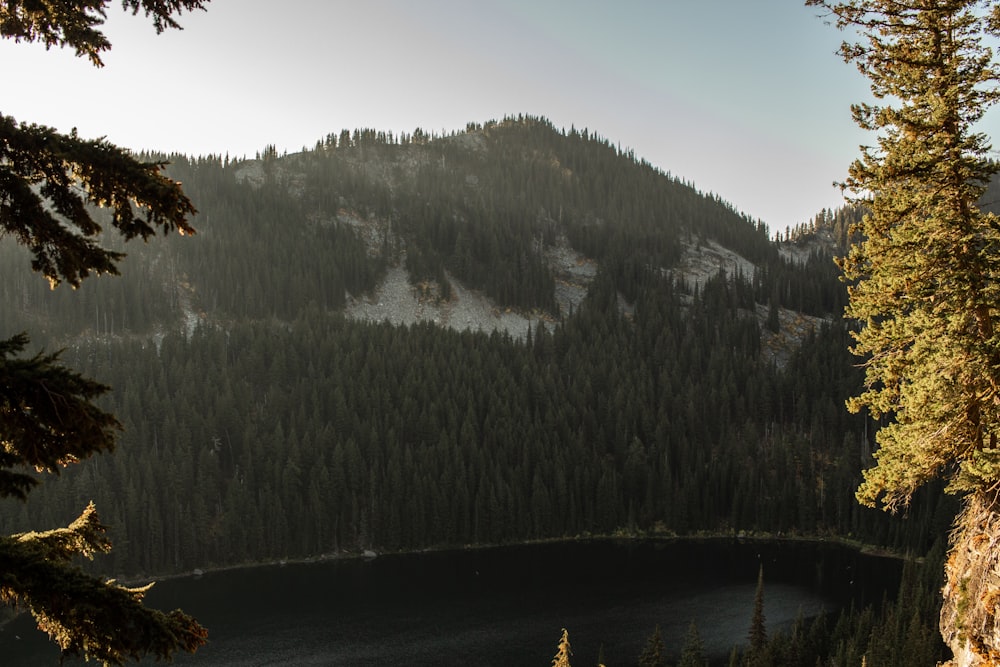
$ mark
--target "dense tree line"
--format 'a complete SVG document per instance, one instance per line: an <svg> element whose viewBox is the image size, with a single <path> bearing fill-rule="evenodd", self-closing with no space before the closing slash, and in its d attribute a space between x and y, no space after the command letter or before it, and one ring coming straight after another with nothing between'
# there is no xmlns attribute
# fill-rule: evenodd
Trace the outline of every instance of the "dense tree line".
<svg viewBox="0 0 1000 667"><path fill-rule="evenodd" d="M557 132L545 119L520 118L473 126L447 137L356 132L331 136L303 154L280 157L271 149L255 161L171 156L171 173L199 205L197 239L165 239L153 246L106 242L132 255L121 280L91 280L72 296L21 275L28 258L15 248L0 245L0 320L11 333L30 326L50 347L66 345L65 361L115 388L105 406L126 425L117 453L42 485L32 503L1 508L0 531L64 523L92 498L113 530L114 552L94 568L111 573L160 573L365 549L390 550L616 533L673 534L762 532L840 536L921 552L947 529L954 509L935 487L917 493L906 517L890 517L855 505L852 495L871 456L873 424L842 409L844 398L859 390L863 376L848 357L849 332L838 318L816 328L781 367L761 351L761 306L826 316L842 309L845 296L828 248L819 243L803 261L782 255L764 227L586 131ZM339 313L347 298L369 292L388 266L404 260L414 282L438 283L438 298L449 298L448 275L484 291L502 304L554 312L553 277L543 258L548 248L562 241L600 262L584 306L520 337L348 321ZM688 284L668 271L691 246L718 242L756 262L753 275L719 273L703 283ZM827 233L842 249L854 211L824 212L789 244Z"/></svg>
<svg viewBox="0 0 1000 667"><path fill-rule="evenodd" d="M948 519L933 492L907 525L857 509L847 492L869 450L864 420L845 416L840 404L860 380L845 361L846 333L838 322L815 332L785 369L774 368L759 355L760 325L751 312L776 285L821 285L830 295L841 289L828 275L834 263L819 251L807 263L771 262L751 278L720 274L699 288L673 282L633 261L625 281L621 264L605 263L585 308L554 329L535 329L523 344L501 336L353 323L333 314L346 292L365 290L398 251L387 232L372 251L340 217L317 218L316 209L378 216L356 202L378 202L379 182L358 175L356 162L328 160L308 176L349 188L305 188L326 201L294 196L275 156L265 159L262 182L249 183L227 159L173 157L173 168L202 204L201 238L176 253L143 255L139 270L152 276L160 263L190 285L188 306L214 313L224 325L201 327L194 336L128 337L76 343L70 353L117 390L113 409L128 425L120 453L92 472L65 475L46 501L24 509L54 519L102 486L122 543L114 569L160 571L372 547L390 549L473 542L496 542L619 530L764 530L848 534L895 545L923 542ZM503 126L621 156L608 146L573 130L564 137L542 122ZM394 150L383 138L342 137L336 152ZM625 289L633 293L634 316L624 317L617 308L617 295ZM101 322L103 294L93 307L96 332L117 333ZM827 307L841 296L799 295L798 299ZM15 300L18 312L35 312L36 294ZM121 330L138 320L129 307L122 307ZM162 301L155 289L134 301L155 305ZM179 311L183 290L160 304ZM298 159L326 160L333 147ZM631 162L636 173L655 173L648 166ZM776 300L787 305L793 297L780 291Z"/></svg>
<svg viewBox="0 0 1000 667"><path fill-rule="evenodd" d="M56 523L81 502L94 498L117 534L112 572L158 572L368 548L390 550L631 531L636 532L760 531L846 535L898 547L920 546L947 527L949 508L930 492L905 521L860 508L850 498L869 447L863 418L845 414L840 399L860 378L846 360L846 332L838 322L816 331L785 369L777 368L759 355L760 328L732 283L719 277L693 293L649 273L630 316L618 312L611 278L599 277L584 308L552 331L540 326L520 342L505 336L351 322L315 307L304 310L289 327L256 322L198 328L191 337L169 333L159 344L139 339L82 342L66 352L67 361L116 387L110 408L127 427L117 454L46 485L2 527L14 531L25 521Z"/></svg>

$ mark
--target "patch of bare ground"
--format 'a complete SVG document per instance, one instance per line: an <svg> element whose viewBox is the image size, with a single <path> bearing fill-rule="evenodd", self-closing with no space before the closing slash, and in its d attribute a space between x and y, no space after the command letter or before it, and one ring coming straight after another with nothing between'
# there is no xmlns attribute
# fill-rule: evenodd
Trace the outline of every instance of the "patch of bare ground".
<svg viewBox="0 0 1000 667"><path fill-rule="evenodd" d="M822 318L807 315L783 308L778 311L779 326L777 332L771 331L766 325L769 307L757 303L755 312L761 331L761 355L767 361L773 362L779 367L785 366L806 337L817 330L820 326L829 321Z"/></svg>
<svg viewBox="0 0 1000 667"><path fill-rule="evenodd" d="M687 246L678 264L673 270L674 274L686 280L691 287L697 286L702 287L708 279L723 271L726 276L730 278L740 274L746 279L751 280L756 272L756 266L747 259L712 240L708 240L697 244Z"/></svg>
<svg viewBox="0 0 1000 667"><path fill-rule="evenodd" d="M429 321L439 326L455 329L489 332L500 331L519 339L526 336L529 327L534 328L541 322L552 322L552 315L536 311L521 311L501 307L479 291L468 288L452 275L446 275L451 287L451 298L441 300L438 285L413 285L402 262L388 270L385 278L372 294L358 297L348 296L346 315L354 319L403 325ZM545 249L545 255L555 280L555 297L560 316L564 317L581 304L597 272L597 263L574 250L563 237ZM356 227L370 249L381 242L383 230L375 229L372 222L342 213L338 220Z"/></svg>
<svg viewBox="0 0 1000 667"><path fill-rule="evenodd" d="M452 288L451 298L446 300L437 298L437 286L415 286L410 283L408 273L400 265L389 269L384 280L372 294L358 298L349 297L345 312L348 317L359 320L405 325L421 322L431 322L439 326L460 330L491 332L495 330L505 332L517 339L526 337L529 326L533 328L544 317L539 313L521 313L506 309L500 309L489 299L477 291L467 289L452 277L447 276Z"/></svg>

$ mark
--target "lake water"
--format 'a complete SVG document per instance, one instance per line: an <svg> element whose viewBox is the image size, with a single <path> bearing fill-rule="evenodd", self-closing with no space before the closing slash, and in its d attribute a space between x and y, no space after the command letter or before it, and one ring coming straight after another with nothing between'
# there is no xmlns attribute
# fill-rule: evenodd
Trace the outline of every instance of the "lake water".
<svg viewBox="0 0 1000 667"><path fill-rule="evenodd" d="M384 556L371 560L337 560L226 571L159 583L147 597L150 606L166 609L182 607L210 629L210 643L193 656L179 655L175 664L200 666L355 665L459 665L550 666L563 627L569 630L574 665L594 665L601 648L609 667L634 665L646 639L658 624L671 655L678 655L691 620L697 624L713 664L724 663L733 645L746 643L759 566L764 566L765 612L769 632L791 625L799 614L809 617L850 605L876 604L898 587L902 564L897 560L864 555L836 545L788 542L770 543L706 540L702 541L593 541ZM58 652L22 617L0 632L0 662L9 667L58 665Z"/></svg>

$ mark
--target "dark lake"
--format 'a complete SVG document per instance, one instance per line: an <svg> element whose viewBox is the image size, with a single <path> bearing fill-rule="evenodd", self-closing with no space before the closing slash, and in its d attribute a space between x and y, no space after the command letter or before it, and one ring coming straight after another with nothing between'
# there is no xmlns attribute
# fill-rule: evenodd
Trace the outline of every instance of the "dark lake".
<svg viewBox="0 0 1000 667"><path fill-rule="evenodd" d="M808 542L745 542L717 539L690 541L584 541L471 550L383 556L370 560L340 560L234 570L160 582L148 595L148 605L164 609L183 608L210 629L210 643L193 656L178 656L177 665L413 665L550 666L563 627L569 630L574 665L594 666L601 647L608 667L634 666L647 638L659 624L669 652L676 658L691 620L696 622L713 664L725 664L731 647L746 642L758 571L763 564L768 632L791 625L799 614L809 617L851 605L877 604L898 587L902 566L899 560L866 555L842 546ZM25 617L0 630L0 655L6 667L58 665L58 653Z"/></svg>

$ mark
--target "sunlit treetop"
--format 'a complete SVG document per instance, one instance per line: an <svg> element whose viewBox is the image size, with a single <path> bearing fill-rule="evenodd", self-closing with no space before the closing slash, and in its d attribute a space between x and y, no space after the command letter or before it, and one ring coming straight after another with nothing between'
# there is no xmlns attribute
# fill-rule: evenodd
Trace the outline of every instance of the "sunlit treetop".
<svg viewBox="0 0 1000 667"><path fill-rule="evenodd" d="M954 492L996 491L1000 486L1000 316L1000 219L979 209L979 201L998 165L989 157L990 142L974 125L1000 97L1000 71L986 42L998 36L1000 9L985 0L854 0L847 2L807 1L808 5L823 8L839 27L852 30L858 40L844 42L839 53L869 79L875 102L852 105L855 123L876 135L876 145L863 147L842 186L869 211L856 230L860 239L840 263L850 284L846 316L859 324L853 351L865 359L865 390L848 403L853 411L864 409L884 422L877 435L876 465L866 471L856 497L864 504L893 510L907 504L915 490L933 478L943 477Z"/></svg>

